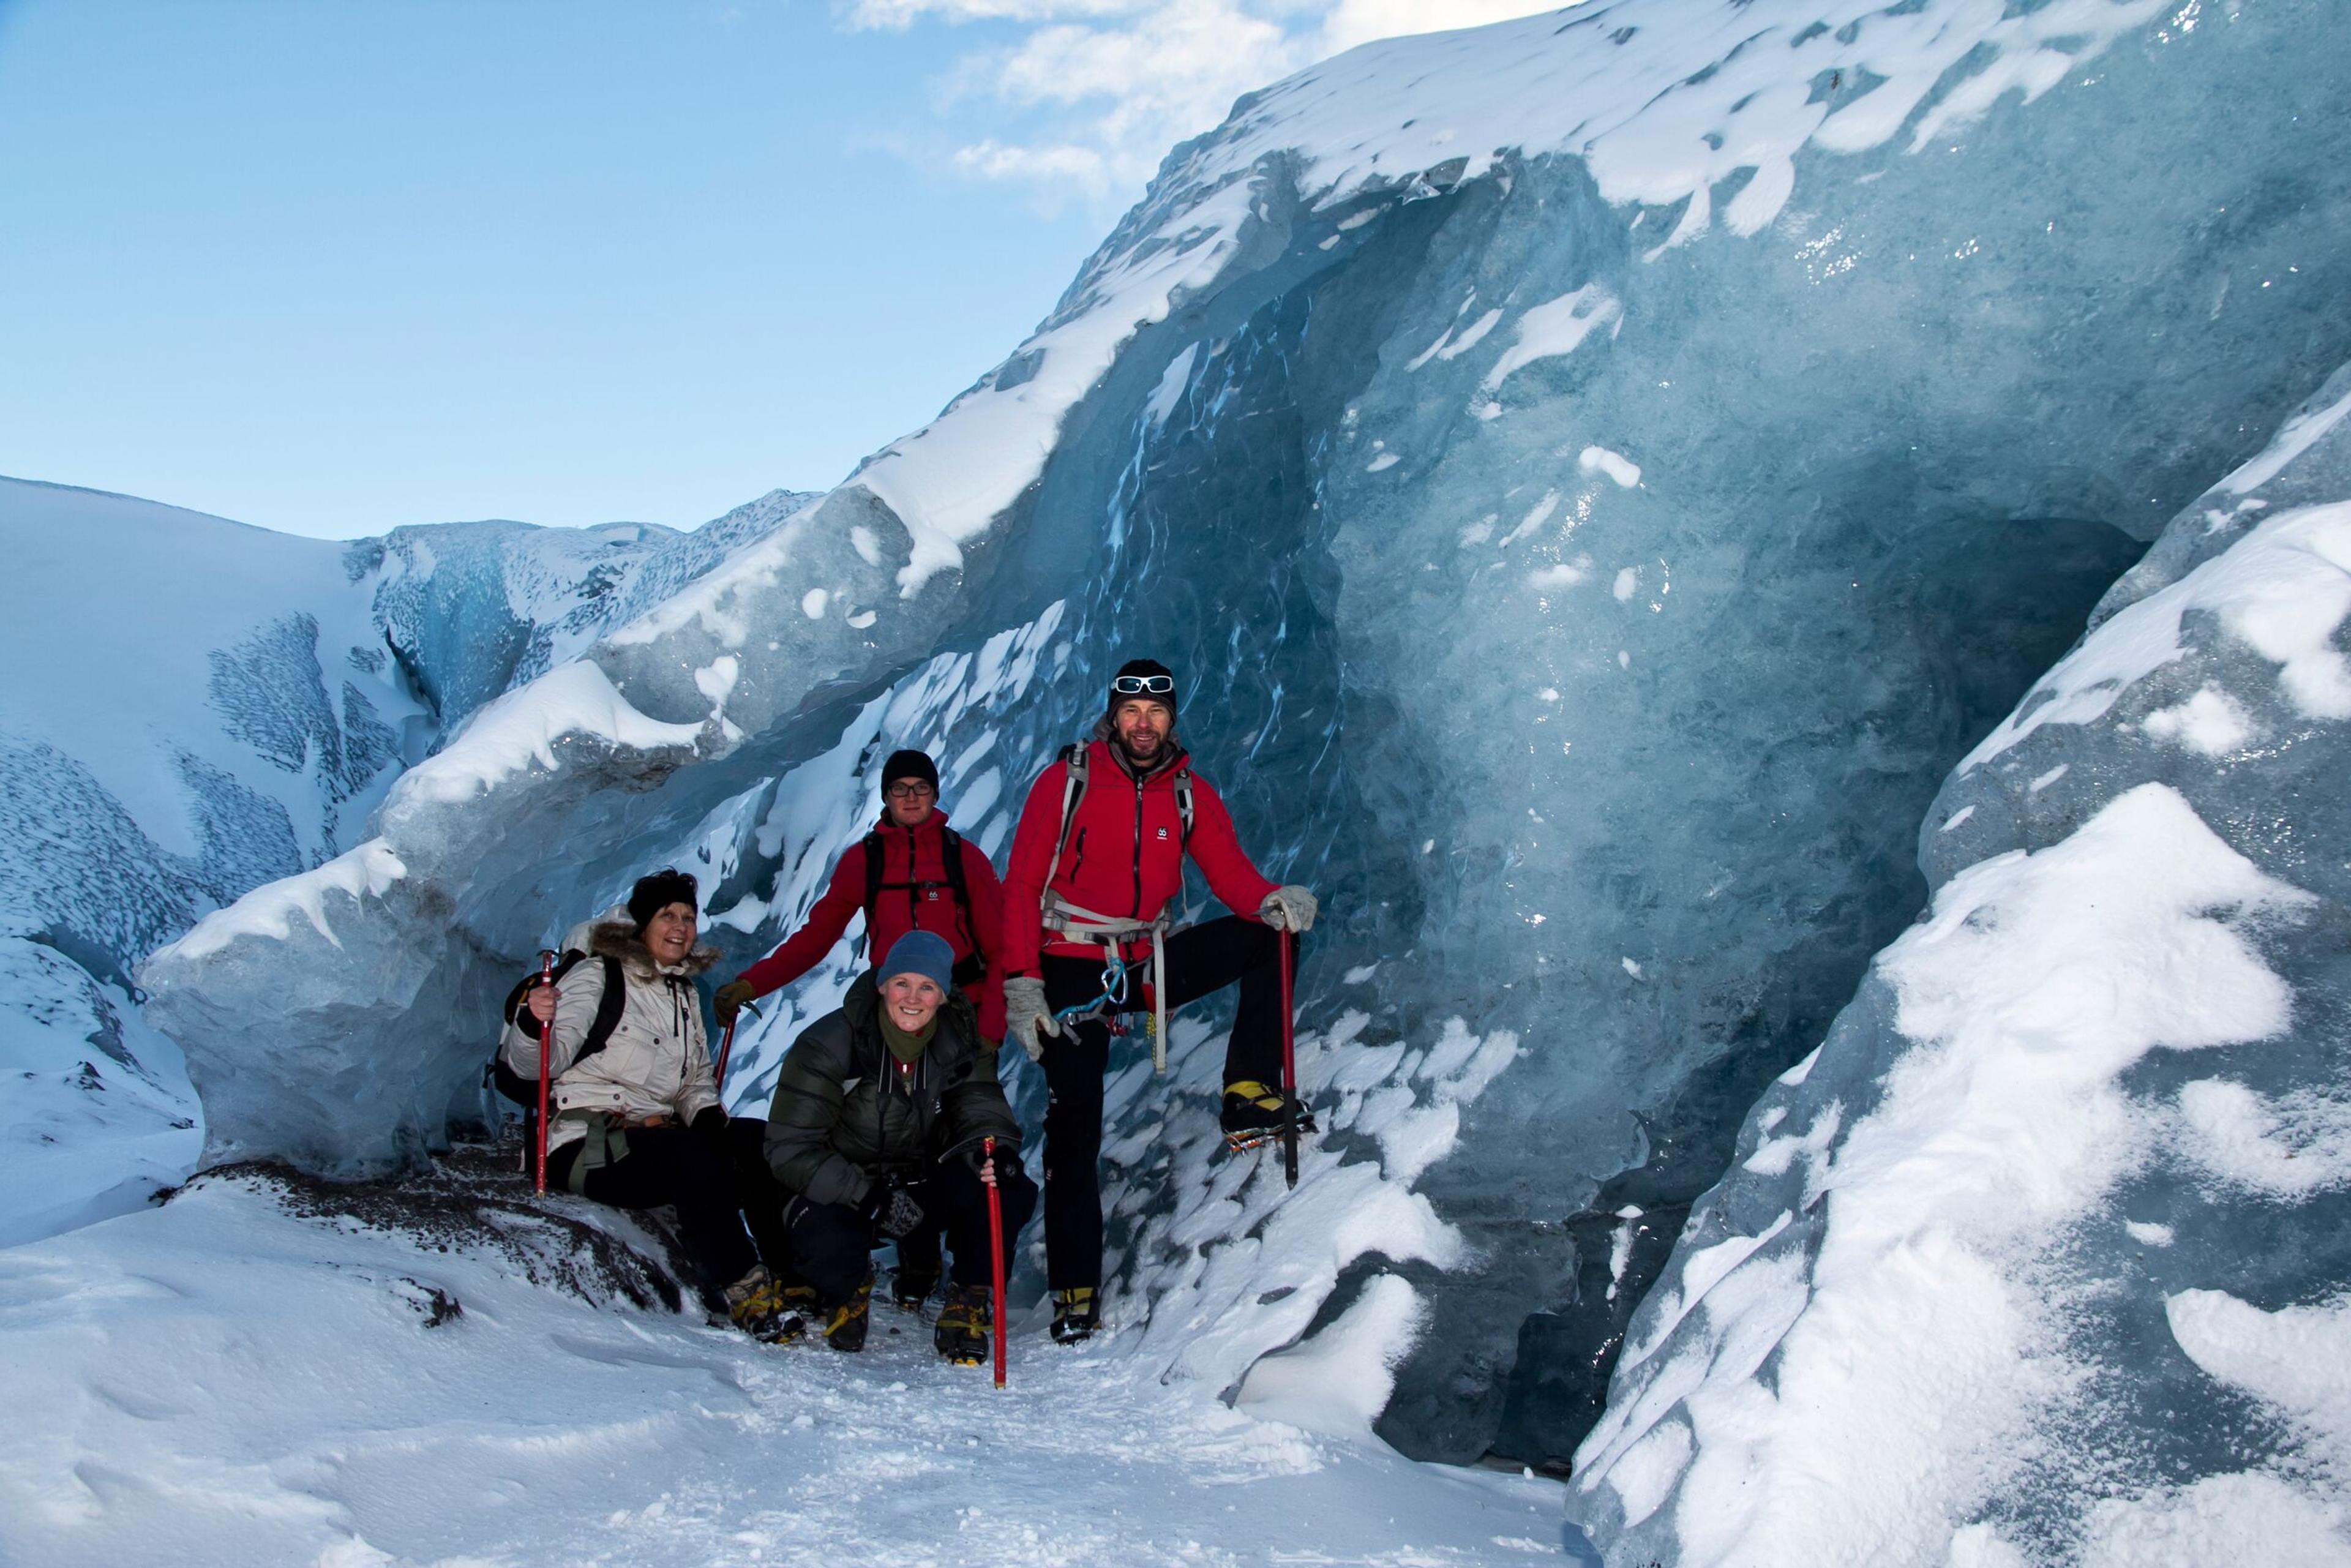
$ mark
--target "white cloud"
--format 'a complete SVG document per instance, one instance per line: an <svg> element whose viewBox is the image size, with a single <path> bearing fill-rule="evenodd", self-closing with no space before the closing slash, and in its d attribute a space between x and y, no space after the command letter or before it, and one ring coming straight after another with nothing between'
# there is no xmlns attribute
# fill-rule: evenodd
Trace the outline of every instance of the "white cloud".
<svg viewBox="0 0 2351 1568"><path fill-rule="evenodd" d="M952 26L987 22L1000 37L1007 24L1028 29L1008 45L972 50L942 84L942 109L967 140L951 159L954 169L970 177L1027 184L1052 202L1075 194L1110 207L1132 202L1169 148L1221 122L1236 98L1321 59L1372 39L1479 25L1559 8L1552 0L849 0L836 8L845 26L904 30L930 19Z"/></svg>

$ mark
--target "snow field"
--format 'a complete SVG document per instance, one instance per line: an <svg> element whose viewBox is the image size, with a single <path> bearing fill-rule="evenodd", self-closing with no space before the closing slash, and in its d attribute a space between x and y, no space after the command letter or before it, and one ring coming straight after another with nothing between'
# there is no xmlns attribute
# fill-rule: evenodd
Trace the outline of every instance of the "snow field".
<svg viewBox="0 0 2351 1568"><path fill-rule="evenodd" d="M1008 1390L994 1392L984 1368L947 1368L930 1350L927 1323L880 1305L868 1352L850 1357L813 1344L768 1349L688 1315L588 1301L520 1281L505 1260L285 1212L265 1183L211 1176L165 1206L0 1255L0 1375L16 1406L48 1415L0 1431L0 1559L49 1565L207 1564L841 1563L1243 1564L1273 1562L1437 1564L1559 1561L1558 1490L1548 1483L1413 1465L1375 1444L1331 1439L1228 1409L1202 1384L1162 1381L1121 1333L1072 1351L1047 1341L1040 1310L1015 1316Z"/></svg>

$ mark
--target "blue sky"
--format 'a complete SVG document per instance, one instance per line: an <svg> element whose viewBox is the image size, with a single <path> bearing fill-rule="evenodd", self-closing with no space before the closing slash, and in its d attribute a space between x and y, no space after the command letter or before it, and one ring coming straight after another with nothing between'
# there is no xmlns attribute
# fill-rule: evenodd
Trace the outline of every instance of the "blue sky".
<svg viewBox="0 0 2351 1568"><path fill-rule="evenodd" d="M348 537L406 523L497 516L559 525L632 518L691 527L772 487L827 488L872 448L915 427L1027 335L1173 140L1212 125L1236 94L1363 37L1542 9L1512 0L789 0L631 4L580 0L0 0L0 474L123 491L290 531Z"/></svg>

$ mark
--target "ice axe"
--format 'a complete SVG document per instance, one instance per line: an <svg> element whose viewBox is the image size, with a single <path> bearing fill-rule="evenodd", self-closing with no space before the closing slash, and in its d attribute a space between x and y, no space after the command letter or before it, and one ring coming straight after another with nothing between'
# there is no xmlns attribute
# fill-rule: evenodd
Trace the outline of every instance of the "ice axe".
<svg viewBox="0 0 2351 1568"><path fill-rule="evenodd" d="M991 1323L992 1327L994 1385L1000 1390L1006 1386L1007 1329L1005 1314L1006 1272L1001 1201L994 1159L997 1141L991 1135L983 1140L983 1159L986 1169L991 1245L992 1281Z"/></svg>
<svg viewBox="0 0 2351 1568"><path fill-rule="evenodd" d="M549 1136L549 1119L553 1019L551 1015L541 1026L538 1070L536 1126L535 1178L536 1194L543 1195L547 1187L546 1173ZM539 977L541 985L553 986L556 953L542 948L540 955L542 966Z"/></svg>
<svg viewBox="0 0 2351 1568"><path fill-rule="evenodd" d="M716 1090L724 1106L724 1086L737 1026L742 1010L747 1010L757 1017L764 1016L754 1001L745 1001L739 1005L735 1017L731 1018L726 1027L714 1073Z"/></svg>
<svg viewBox="0 0 2351 1568"><path fill-rule="evenodd" d="M1280 1015L1282 1052L1281 1086L1284 1101L1284 1113L1281 1135L1285 1177L1288 1186L1294 1189L1298 1179L1299 1163L1298 1104L1292 1009L1294 937L1286 925L1280 932Z"/></svg>

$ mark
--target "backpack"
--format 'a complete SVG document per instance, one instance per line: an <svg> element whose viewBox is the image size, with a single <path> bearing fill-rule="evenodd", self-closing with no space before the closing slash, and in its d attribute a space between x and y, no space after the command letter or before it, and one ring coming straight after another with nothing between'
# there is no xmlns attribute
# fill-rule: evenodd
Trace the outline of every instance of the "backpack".
<svg viewBox="0 0 2351 1568"><path fill-rule="evenodd" d="M963 840L950 826L939 825L946 882L922 881L883 883L885 841L879 829L868 832L862 841L865 872L863 908L870 950L880 896L883 891L902 891L915 894L946 886L956 904L958 919L972 952L957 962L950 978L957 987L970 987L986 974L987 959L979 949L961 852ZM884 955L870 952L870 962L879 964Z"/></svg>
<svg viewBox="0 0 2351 1568"><path fill-rule="evenodd" d="M604 988L588 1032L573 1060L575 1063L604 1049L617 1028L626 1003L626 982L620 960L609 955L599 955L604 968ZM537 1140L538 1079L525 1080L505 1063L502 1049L494 1050L483 1082L524 1109L523 1158L526 1170ZM523 1004L528 991L541 977L537 972L526 976L509 991L501 1013L506 1022L518 1028L528 1028ZM557 982L590 956L575 949L564 951L552 972Z"/></svg>
<svg viewBox="0 0 2351 1568"><path fill-rule="evenodd" d="M1058 863L1068 843L1077 808L1088 786L1090 747L1082 742L1062 747L1057 759L1065 766L1065 783L1060 831L1043 885L1050 892L1058 871ZM1178 768L1172 779L1180 821L1181 848L1186 849L1194 827L1195 805L1193 781L1187 763Z"/></svg>

